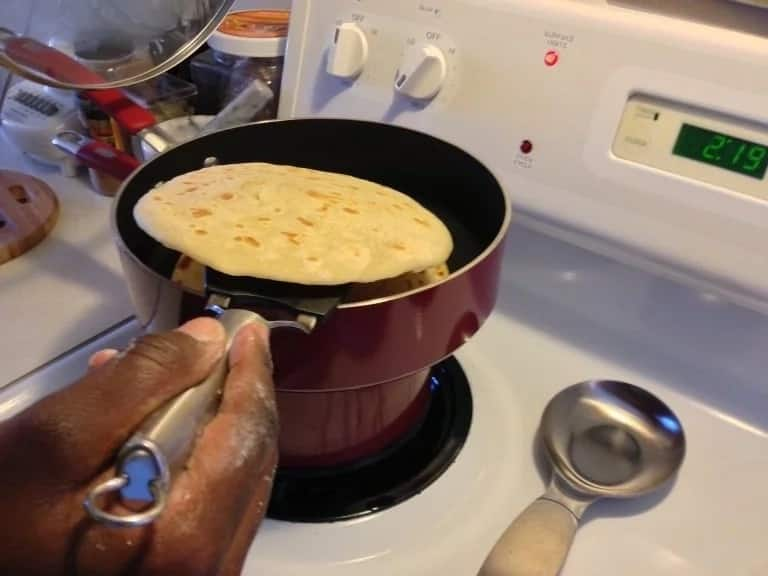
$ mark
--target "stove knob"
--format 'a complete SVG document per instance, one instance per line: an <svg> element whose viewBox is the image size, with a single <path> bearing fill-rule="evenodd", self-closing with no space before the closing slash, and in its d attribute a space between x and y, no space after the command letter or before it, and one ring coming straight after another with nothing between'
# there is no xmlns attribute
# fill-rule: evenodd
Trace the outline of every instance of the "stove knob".
<svg viewBox="0 0 768 576"><path fill-rule="evenodd" d="M338 78L349 79L357 77L363 69L368 57L368 42L364 32L355 23L342 23L336 27L333 42L328 54L326 69L329 74Z"/></svg>
<svg viewBox="0 0 768 576"><path fill-rule="evenodd" d="M441 89L446 77L447 71L446 59L441 49L431 44L423 43L408 48L400 67L395 78L395 91L417 100L427 100L433 98Z"/></svg>

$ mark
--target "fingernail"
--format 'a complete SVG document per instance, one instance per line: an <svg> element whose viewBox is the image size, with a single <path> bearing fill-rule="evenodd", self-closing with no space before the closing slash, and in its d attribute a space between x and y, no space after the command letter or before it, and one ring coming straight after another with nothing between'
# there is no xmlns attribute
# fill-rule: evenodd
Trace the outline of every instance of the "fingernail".
<svg viewBox="0 0 768 576"><path fill-rule="evenodd" d="M191 336L201 342L208 343L224 341L225 333L222 325L217 321L211 318L204 318L195 318L176 329Z"/></svg>
<svg viewBox="0 0 768 576"><path fill-rule="evenodd" d="M254 347L255 342L260 340L267 354L269 354L269 331L267 327L259 322L255 322L242 327L239 331L232 346L230 353L230 361L233 365L238 363L244 356L257 353Z"/></svg>
<svg viewBox="0 0 768 576"><path fill-rule="evenodd" d="M106 363L113 358L118 355L119 351L114 349L102 349L91 355L88 361L88 368L95 368L100 366Z"/></svg>

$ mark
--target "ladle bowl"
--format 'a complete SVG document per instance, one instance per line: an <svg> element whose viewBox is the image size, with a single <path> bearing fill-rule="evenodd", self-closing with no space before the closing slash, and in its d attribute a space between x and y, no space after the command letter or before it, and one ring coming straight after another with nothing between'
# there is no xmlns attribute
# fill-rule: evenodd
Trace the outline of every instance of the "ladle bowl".
<svg viewBox="0 0 768 576"><path fill-rule="evenodd" d="M669 407L649 392L631 384L608 380L591 380L568 387L552 398L543 412L539 433L546 457L554 471L547 491L519 515L497 541L479 572L479 576L555 576L563 566L581 517L589 505L599 498L629 498L649 493L671 480L682 464L685 452L685 437L681 423Z"/></svg>

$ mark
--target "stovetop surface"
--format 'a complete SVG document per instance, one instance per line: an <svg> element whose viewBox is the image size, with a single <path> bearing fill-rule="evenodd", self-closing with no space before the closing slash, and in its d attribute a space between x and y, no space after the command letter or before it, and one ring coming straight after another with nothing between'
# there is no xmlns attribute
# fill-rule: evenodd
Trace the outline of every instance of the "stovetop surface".
<svg viewBox="0 0 768 576"><path fill-rule="evenodd" d="M364 518L331 524L298 524L267 520L255 540L244 572L245 576L266 575L468 576L475 573L488 549L513 517L545 489L545 473L535 466L533 440L540 413L553 394L569 384L592 378L624 379L658 394L681 418L688 440L687 456L677 482L657 494L631 501L600 501L586 516L562 576L737 575L757 576L768 573L764 539L768 502L762 495L768 464L768 387L765 382L768 318L729 303L715 295L662 279L540 234L517 221L509 233L497 310L478 334L457 354L470 380L475 410L467 444L447 472L420 494L394 508ZM131 314L110 236L107 216L109 200L95 197L76 181L64 181L49 170L36 171L63 194L62 218L53 237L22 259L0 267L0 315L7 323L25 321L19 333L4 332L0 384L19 377L72 349L77 351L0 390L0 419L8 417L85 366L86 354L110 339L123 343L137 328L122 325L120 335L82 344ZM0 153L1 167L33 171L35 167L12 154L5 146Z"/></svg>
<svg viewBox="0 0 768 576"><path fill-rule="evenodd" d="M629 501L600 501L587 512L562 576L757 575L768 573L764 538L768 501L761 497L768 464L768 389L764 377L764 352L768 347L768 320L756 313L730 305L717 297L652 276L514 225L509 236L497 310L484 327L457 355L473 385L474 419L466 447L446 473L418 496L390 510L363 519L335 524L304 525L267 521L253 545L245 572L246 576L309 573L315 575L426 576L475 574L487 550L516 514L545 489L545 473L535 465L533 437L544 405L557 391L570 384L595 377L626 380L659 395L681 418L687 437L687 457L675 483L653 495Z"/></svg>

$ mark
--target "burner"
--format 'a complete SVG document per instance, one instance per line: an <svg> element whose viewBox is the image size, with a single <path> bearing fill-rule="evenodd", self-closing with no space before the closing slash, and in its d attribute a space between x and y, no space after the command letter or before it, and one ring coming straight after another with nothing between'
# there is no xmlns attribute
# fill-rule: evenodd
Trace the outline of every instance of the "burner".
<svg viewBox="0 0 768 576"><path fill-rule="evenodd" d="M462 447L468 434L472 418L472 397L467 378L457 360L451 357L432 368L430 375L431 394L430 406L422 423L411 435L374 459L322 470L278 469L267 516L271 518L297 522L331 522L362 516L389 508L421 492L443 473L455 459Z"/></svg>

